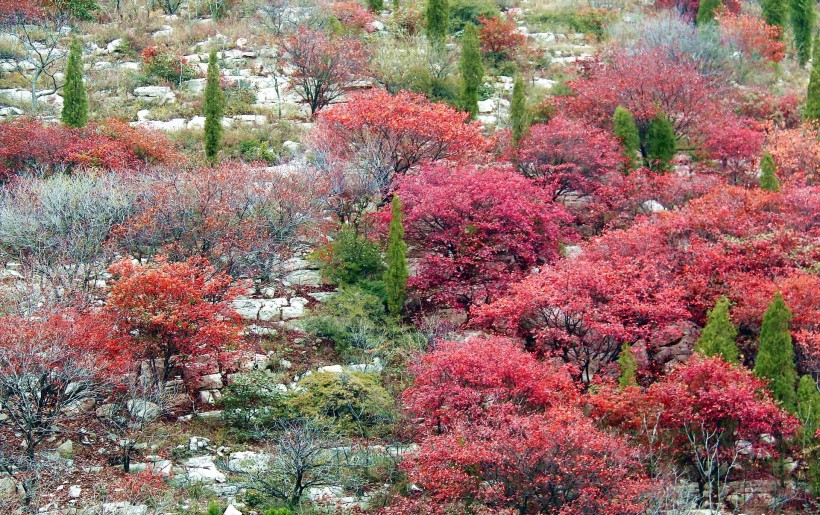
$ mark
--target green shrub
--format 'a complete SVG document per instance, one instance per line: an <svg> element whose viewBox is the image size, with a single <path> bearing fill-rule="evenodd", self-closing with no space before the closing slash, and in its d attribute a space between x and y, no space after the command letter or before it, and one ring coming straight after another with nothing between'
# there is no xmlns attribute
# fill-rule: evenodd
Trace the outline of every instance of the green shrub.
<svg viewBox="0 0 820 515"><path fill-rule="evenodd" d="M371 374L356 372L340 373L323 372L311 374L299 381L300 392L288 399L288 403L302 418L315 420L334 429L340 433L367 436L377 434L384 431L393 418L393 400L387 391L381 386L377 377Z"/></svg>
<svg viewBox="0 0 820 515"><path fill-rule="evenodd" d="M480 26L479 17L483 16L489 18L495 17L500 15L498 8L494 2L489 0L453 0L450 4L450 14L449 29L451 33L456 34L462 33L466 24L471 23Z"/></svg>
<svg viewBox="0 0 820 515"><path fill-rule="evenodd" d="M241 431L247 431L272 427L278 421L289 417L289 411L286 405L286 399L287 393L277 389L274 379L261 371L252 371L235 375L232 383L223 389L223 395L220 402L223 412L223 419L229 425Z"/></svg>
<svg viewBox="0 0 820 515"><path fill-rule="evenodd" d="M352 350L371 350L382 344L386 339L389 331L383 298L354 286L344 286L311 316L305 319L304 324L305 330L334 342L337 351L344 354Z"/></svg>
<svg viewBox="0 0 820 515"><path fill-rule="evenodd" d="M270 164L275 164L278 159L278 154L272 147L268 141L262 141L258 139L252 139L240 142L239 147L239 152L243 160L249 162L254 162L261 161Z"/></svg>
<svg viewBox="0 0 820 515"><path fill-rule="evenodd" d="M182 56L176 54L166 47L152 46L142 50L141 55L143 63L143 72L147 79L158 79L174 83L178 83L198 77L198 70L194 67L186 62Z"/></svg>
<svg viewBox="0 0 820 515"><path fill-rule="evenodd" d="M233 116L251 113L253 110L253 105L256 101L256 94L250 85L245 81L240 81L224 89L224 116Z"/></svg>
<svg viewBox="0 0 820 515"><path fill-rule="evenodd" d="M379 280L383 274L384 266L380 250L376 243L361 235L351 226L345 226L334 235L334 241L327 247L319 252L316 256L322 265L321 270L322 276L337 285L354 284L364 281Z"/></svg>

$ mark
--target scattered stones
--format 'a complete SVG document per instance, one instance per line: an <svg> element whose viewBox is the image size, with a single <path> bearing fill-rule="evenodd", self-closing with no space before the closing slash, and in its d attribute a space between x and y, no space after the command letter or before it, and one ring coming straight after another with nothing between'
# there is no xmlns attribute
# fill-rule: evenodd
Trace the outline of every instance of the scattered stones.
<svg viewBox="0 0 820 515"><path fill-rule="evenodd" d="M225 510L223 515L242 515L240 511L232 505L229 505Z"/></svg>
<svg viewBox="0 0 820 515"><path fill-rule="evenodd" d="M209 439L202 437L193 436L189 439L189 443L188 447L191 452L197 452L201 450L206 449L210 443Z"/></svg>
<svg viewBox="0 0 820 515"><path fill-rule="evenodd" d="M82 489L79 485L73 485L69 487L69 496L74 499L76 499L80 497Z"/></svg>
<svg viewBox="0 0 820 515"><path fill-rule="evenodd" d="M260 472L268 469L271 455L263 453L259 453L251 451L235 452L230 454L228 462L228 469L233 472Z"/></svg>

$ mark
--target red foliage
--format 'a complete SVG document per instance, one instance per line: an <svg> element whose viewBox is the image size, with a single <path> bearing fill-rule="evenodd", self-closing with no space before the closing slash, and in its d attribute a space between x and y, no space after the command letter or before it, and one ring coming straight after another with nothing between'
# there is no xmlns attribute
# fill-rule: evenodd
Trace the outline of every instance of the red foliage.
<svg viewBox="0 0 820 515"><path fill-rule="evenodd" d="M170 263L159 257L154 264L138 265L126 259L112 265L110 271L115 277L108 300L108 310L115 317L118 330L124 335L132 335L132 349L140 359L152 360L158 372L158 380L166 380L181 366L187 377L220 371L228 366L240 342L237 316L229 303L235 295L231 277L215 271L203 258L192 258L184 262Z"/></svg>
<svg viewBox="0 0 820 515"><path fill-rule="evenodd" d="M820 184L820 141L817 128L805 125L791 129L777 129L771 132L767 141L766 150L771 153L777 165L779 178L781 182L797 185L812 184Z"/></svg>
<svg viewBox="0 0 820 515"><path fill-rule="evenodd" d="M643 513L645 508L642 498L650 484L643 475L636 454L619 438L600 431L576 409L555 406L544 413L524 415L492 416L485 420L464 420L449 433L430 436L422 441L416 454L402 463L410 479L425 491L425 502L422 508L412 501L397 504L398 511L405 513L445 513L450 506L460 505L464 511L483 513L555 513L570 514L603 513L631 514Z"/></svg>
<svg viewBox="0 0 820 515"><path fill-rule="evenodd" d="M16 120L0 124L0 179L7 180L13 176L25 173L44 175L77 167L96 167L108 170L121 171L138 168L150 164L163 164L180 161L180 157L165 136L160 133L131 127L126 123L116 120L107 120L98 124L93 123L82 129L70 129L60 125L46 125L36 120Z"/></svg>
<svg viewBox="0 0 820 515"><path fill-rule="evenodd" d="M700 4L700 0L656 0L655 4L658 9L675 9L683 16L694 21ZM739 14L741 10L741 4L740 0L723 0L723 6L728 13Z"/></svg>
<svg viewBox="0 0 820 515"><path fill-rule="evenodd" d="M410 368L415 378L414 384L404 392L403 397L407 409L424 433L442 433L453 429L455 424L465 420L484 420L490 413L504 413L512 407L517 411L529 412L542 410L552 406L575 405L578 401L578 392L566 370L536 360L533 354L527 352L518 344L502 338L473 338L465 342L438 342L433 351L423 355L419 363Z"/></svg>
<svg viewBox="0 0 820 515"><path fill-rule="evenodd" d="M354 1L343 1L339 2L335 2L330 6L333 14L345 28L360 31L373 32L372 24L375 19L373 15L361 3Z"/></svg>
<svg viewBox="0 0 820 515"><path fill-rule="evenodd" d="M727 115L704 124L703 128L704 132L703 136L705 149L709 154L716 161L721 172L731 184L753 185L757 183L757 170L758 160L765 138L765 134L759 125L754 120L738 118L734 116Z"/></svg>
<svg viewBox="0 0 820 515"><path fill-rule="evenodd" d="M585 196L594 194L601 183L606 182L611 174L619 171L626 163L621 146L609 132L590 125L582 121L557 117L544 124L538 124L530 128L526 137L519 145L516 157L521 170L527 177L540 178L553 200L572 191Z"/></svg>
<svg viewBox="0 0 820 515"><path fill-rule="evenodd" d="M411 278L410 285L421 293L423 301L466 309L491 301L512 281L522 278L532 267L553 261L559 256L558 243L567 232L561 226L570 220L563 207L543 198L540 188L508 167L492 166L485 168L461 166L432 165L398 182L396 193L404 203L406 239L416 248L424 251L424 257L417 273Z"/></svg>
<svg viewBox="0 0 820 515"><path fill-rule="evenodd" d="M818 200L812 200L810 191L789 190L779 194L733 187L719 187L679 211L644 220L629 229L612 231L584 246L580 257L559 262L513 286L505 297L479 310L478 322L517 335L531 338L539 347L579 367L578 377L604 369L624 342L645 344L650 356L654 356L663 340L660 336L685 322L701 325L718 296L726 294L742 309L750 290L759 289L759 284L772 281L776 284L818 260ZM764 303L754 308L758 318L765 309ZM745 329L754 330L756 326L744 323Z"/></svg>
<svg viewBox="0 0 820 515"><path fill-rule="evenodd" d="M729 44L734 46L744 53L754 55L768 61L779 62L785 57L785 44L782 40L782 29L777 26L768 25L764 20L754 15L735 13L725 10L716 14L721 41L725 44Z"/></svg>
<svg viewBox="0 0 820 515"><path fill-rule="evenodd" d="M720 93L716 91L715 86L699 73L695 63L674 60L662 49L654 49L637 58L619 50L614 50L585 63L581 77L567 83L576 95L558 98L558 104L572 117L583 118L604 130L611 130L613 112L620 105L630 110L640 128L645 128L660 110L668 116L673 125L677 136L699 136L698 130L701 124L722 114L722 109L718 100Z"/></svg>
<svg viewBox="0 0 820 515"><path fill-rule="evenodd" d="M346 103L326 110L318 117L316 129L312 132L310 142L314 150L339 163L358 163L372 169L373 179L388 188L394 174L403 174L422 164L443 160L462 162L478 161L489 146L479 124L468 122L468 116L445 104L429 102L424 96L404 91L394 96L383 90L373 90L351 96Z"/></svg>
<svg viewBox="0 0 820 515"><path fill-rule="evenodd" d="M481 16L477 19L481 24L479 32L480 47L482 52L497 62L505 60L514 60L520 48L526 44L526 35L521 32L513 19L506 17L495 17L489 18L485 16Z"/></svg>

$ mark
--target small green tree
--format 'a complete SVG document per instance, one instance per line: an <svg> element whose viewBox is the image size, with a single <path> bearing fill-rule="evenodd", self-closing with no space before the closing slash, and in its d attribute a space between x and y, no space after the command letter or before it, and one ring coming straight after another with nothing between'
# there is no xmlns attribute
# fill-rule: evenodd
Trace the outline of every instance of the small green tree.
<svg viewBox="0 0 820 515"><path fill-rule="evenodd" d="M731 321L729 315L729 301L727 297L723 296L717 300L714 308L708 312L707 322L695 344L695 350L705 356L719 356L729 363L737 363L739 359L739 351L735 341L737 337L737 329Z"/></svg>
<svg viewBox="0 0 820 515"><path fill-rule="evenodd" d="M801 66L804 66L808 61L811 54L812 39L814 31L815 21L814 0L790 0L791 21L798 60Z"/></svg>
<svg viewBox="0 0 820 515"><path fill-rule="evenodd" d="M622 106L618 106L614 112L613 121L613 135L620 140L625 155L629 161L628 171L636 166L636 157L640 149L640 138L637 126L631 112Z"/></svg>
<svg viewBox="0 0 820 515"><path fill-rule="evenodd" d="M409 272L407 260L407 246L404 240L403 213L401 201L398 196L394 196L392 203L392 216L389 228L388 241L386 255L386 269L384 275L384 286L387 298L388 313L398 317L404 306L406 289Z"/></svg>
<svg viewBox="0 0 820 515"><path fill-rule="evenodd" d="M788 8L786 0L762 0L761 4L763 17L767 24L780 27L785 30L788 20Z"/></svg>
<svg viewBox="0 0 820 515"><path fill-rule="evenodd" d="M383 10L384 8L384 0L367 0L368 6L370 10L377 13Z"/></svg>
<svg viewBox="0 0 820 515"><path fill-rule="evenodd" d="M807 93L807 98L804 113L804 117L810 121L820 121L820 38L815 40L813 52L812 67Z"/></svg>
<svg viewBox="0 0 820 515"><path fill-rule="evenodd" d="M216 50L212 49L210 53L207 74L207 78L203 108L205 118L204 129L205 153L208 160L213 162L220 150L222 137L222 120L224 112L224 97L220 83L220 77Z"/></svg>
<svg viewBox="0 0 820 515"><path fill-rule="evenodd" d="M70 44L63 95L64 100L61 118L64 125L74 128L78 128L86 126L88 122L88 113L89 103L83 79L82 46L80 39L74 34Z"/></svg>
<svg viewBox="0 0 820 515"><path fill-rule="evenodd" d="M439 44L443 42L446 37L448 30L450 13L448 0L428 0L427 6L425 11L426 25L426 33L429 40L435 44Z"/></svg>
<svg viewBox="0 0 820 515"><path fill-rule="evenodd" d="M701 0L698 9L696 19L697 24L701 26L711 23L715 21L716 10L722 6L722 0Z"/></svg>
<svg viewBox="0 0 820 515"><path fill-rule="evenodd" d="M676 141L673 127L667 116L662 113L655 118L651 120L645 140L646 155L651 167L658 169L666 169L674 156L676 148Z"/></svg>
<svg viewBox="0 0 820 515"><path fill-rule="evenodd" d="M208 508L205 515L222 515L222 511L217 501L210 501Z"/></svg>
<svg viewBox="0 0 820 515"><path fill-rule="evenodd" d="M526 131L529 125L529 118L527 108L526 88L525 83L520 74L517 74L515 78L510 107L510 125L512 133L513 142L517 144Z"/></svg>
<svg viewBox="0 0 820 515"><path fill-rule="evenodd" d="M766 152L761 161L761 175L759 179L759 185L761 189L776 192L780 190L780 186L776 174L776 165L773 158L770 153Z"/></svg>
<svg viewBox="0 0 820 515"><path fill-rule="evenodd" d="M809 447L814 440L814 435L820 427L820 393L814 380L810 375L803 375L800 379L797 390L797 416L803 426L802 437L802 446L804 449Z"/></svg>
<svg viewBox="0 0 820 515"><path fill-rule="evenodd" d="M627 343L623 343L618 360L618 364L620 369L619 384L622 387L637 386L636 373L637 375L637 360L632 351L631 346Z"/></svg>
<svg viewBox="0 0 820 515"><path fill-rule="evenodd" d="M463 109L470 114L471 118L475 118L478 112L478 92L482 82L484 73L481 56L477 31L475 25L468 23L465 27L462 37L462 41L460 67L462 76L462 96L461 101Z"/></svg>
<svg viewBox="0 0 820 515"><path fill-rule="evenodd" d="M769 381L769 387L775 399L779 400L787 410L794 413L796 406L796 394L795 389L798 377L795 367L793 345L789 327L792 315L781 294L777 292L764 315L759 340L759 344L754 371L757 376Z"/></svg>

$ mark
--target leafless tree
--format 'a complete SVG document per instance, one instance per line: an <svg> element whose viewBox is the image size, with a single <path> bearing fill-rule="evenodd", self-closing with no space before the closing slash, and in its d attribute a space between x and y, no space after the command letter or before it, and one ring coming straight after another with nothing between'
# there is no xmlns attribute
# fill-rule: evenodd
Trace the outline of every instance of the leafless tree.
<svg viewBox="0 0 820 515"><path fill-rule="evenodd" d="M74 294L90 292L112 261L113 255L105 245L113 228L124 221L131 210L131 194L113 178L84 175L71 176L60 174L45 179L33 178L23 179L0 195L0 258L21 263L21 272L37 285L42 295L60 300L76 300Z"/></svg>
<svg viewBox="0 0 820 515"><path fill-rule="evenodd" d="M265 449L264 458L231 470L244 477L243 485L249 489L286 502L293 507L299 505L308 489L339 484L341 470L344 465L344 453L339 451L339 444L325 428L303 420L282 422L270 437L270 442Z"/></svg>
<svg viewBox="0 0 820 515"><path fill-rule="evenodd" d="M60 70L57 65L67 54L67 50L59 46L70 29L69 25L70 17L68 11L57 9L50 11L33 11L20 8L0 16L0 33L16 42L27 57L16 61L16 67L20 75L28 79L30 87L32 113L38 110L38 98L58 92L62 85L57 79L56 74ZM39 89L39 84L44 78L48 85L45 89Z"/></svg>

